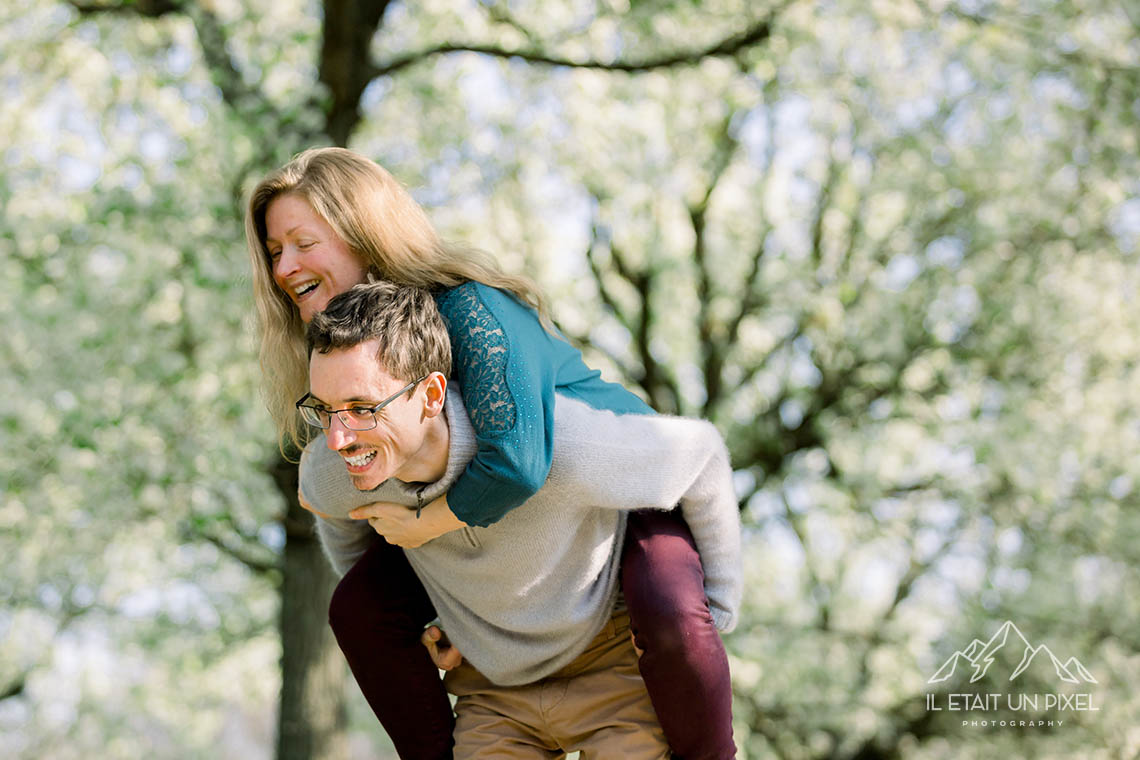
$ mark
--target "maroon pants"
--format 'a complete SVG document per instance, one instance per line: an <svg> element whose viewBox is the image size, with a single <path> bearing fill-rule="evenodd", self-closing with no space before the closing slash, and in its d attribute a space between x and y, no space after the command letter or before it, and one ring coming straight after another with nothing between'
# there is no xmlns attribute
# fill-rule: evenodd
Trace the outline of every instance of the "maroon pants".
<svg viewBox="0 0 1140 760"><path fill-rule="evenodd" d="M686 760L735 758L731 726L731 693L727 657L708 610L699 558L689 529L677 512L645 511L631 514L622 560L622 582L637 647L644 650L638 664L658 718L675 756ZM379 538L336 587L330 606L330 624L362 691L403 760L451 758L453 718L447 694L420 637L424 626L436 616L433 606L401 550Z"/></svg>

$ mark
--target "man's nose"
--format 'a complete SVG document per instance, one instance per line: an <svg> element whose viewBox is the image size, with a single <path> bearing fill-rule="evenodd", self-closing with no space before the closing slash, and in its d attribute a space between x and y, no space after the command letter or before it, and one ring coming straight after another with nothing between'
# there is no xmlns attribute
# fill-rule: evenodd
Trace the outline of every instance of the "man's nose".
<svg viewBox="0 0 1140 760"><path fill-rule="evenodd" d="M330 425L326 434L327 444L330 449L334 451L338 451L352 444L356 439L356 432L349 429L342 422L337 414L332 414L330 417Z"/></svg>

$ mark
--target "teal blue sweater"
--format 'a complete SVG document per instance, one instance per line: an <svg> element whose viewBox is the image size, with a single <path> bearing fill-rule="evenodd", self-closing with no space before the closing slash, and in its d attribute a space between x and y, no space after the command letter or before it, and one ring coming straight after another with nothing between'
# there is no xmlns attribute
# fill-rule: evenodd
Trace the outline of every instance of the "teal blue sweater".
<svg viewBox="0 0 1140 760"><path fill-rule="evenodd" d="M453 377L457 380L478 442L474 457L446 495L452 512L469 525L489 526L534 495L546 482L552 461L555 393L578 399L594 408L621 413L653 413L650 407L623 387L602 380L599 372L586 366L579 351L560 337L545 330L535 311L505 292L479 283L469 282L438 294L435 299L449 330L453 354Z"/></svg>

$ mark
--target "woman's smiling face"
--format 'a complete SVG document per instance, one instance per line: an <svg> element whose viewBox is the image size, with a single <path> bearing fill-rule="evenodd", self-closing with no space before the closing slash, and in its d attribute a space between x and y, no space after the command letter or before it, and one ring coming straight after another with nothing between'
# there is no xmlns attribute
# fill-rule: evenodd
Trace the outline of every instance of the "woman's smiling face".
<svg viewBox="0 0 1140 760"><path fill-rule="evenodd" d="M324 309L332 298L366 279L367 269L359 258L325 221L301 196L283 193L268 204L265 211L266 245L275 282L298 307L302 321L308 323L314 314Z"/></svg>

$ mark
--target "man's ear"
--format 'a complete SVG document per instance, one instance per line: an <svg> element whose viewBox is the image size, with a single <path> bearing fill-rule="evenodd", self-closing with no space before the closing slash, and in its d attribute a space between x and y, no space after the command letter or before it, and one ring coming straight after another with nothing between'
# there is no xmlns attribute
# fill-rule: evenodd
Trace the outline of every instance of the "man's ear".
<svg viewBox="0 0 1140 760"><path fill-rule="evenodd" d="M424 416L429 417L435 417L443 411L446 395L447 379L441 372L432 372L425 381L425 395Z"/></svg>

